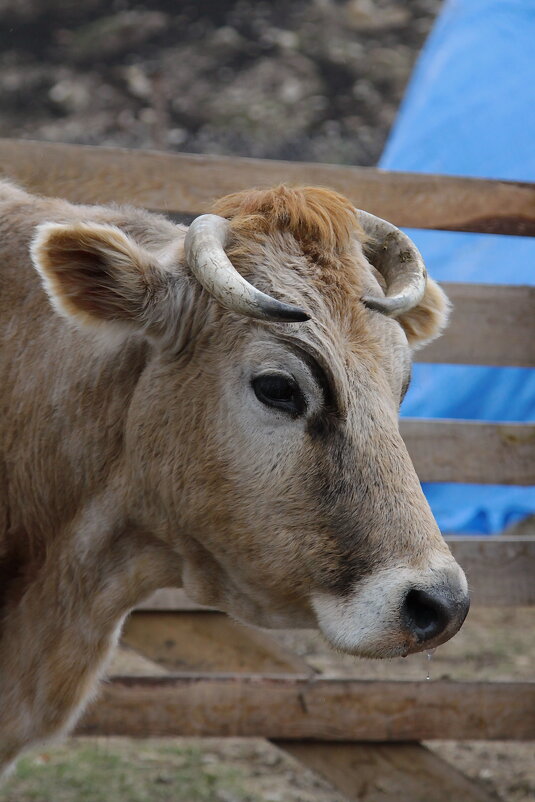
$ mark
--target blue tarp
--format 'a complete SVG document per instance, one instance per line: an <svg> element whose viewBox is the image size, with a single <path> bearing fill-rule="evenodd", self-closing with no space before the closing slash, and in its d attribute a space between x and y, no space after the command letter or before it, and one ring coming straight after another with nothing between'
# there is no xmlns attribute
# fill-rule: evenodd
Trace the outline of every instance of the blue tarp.
<svg viewBox="0 0 535 802"><path fill-rule="evenodd" d="M535 3L527 0L450 0L445 6L423 50L380 164L385 169L531 181L535 179ZM422 364L414 367L413 382L401 411L406 416L515 421L535 421L535 371L513 368L492 368ZM535 239L527 238L408 230L422 252L431 275L439 280L492 283L533 284L535 280ZM454 532L495 533L535 512L535 490L531 488L441 484L427 484L423 486L442 531Z"/></svg>

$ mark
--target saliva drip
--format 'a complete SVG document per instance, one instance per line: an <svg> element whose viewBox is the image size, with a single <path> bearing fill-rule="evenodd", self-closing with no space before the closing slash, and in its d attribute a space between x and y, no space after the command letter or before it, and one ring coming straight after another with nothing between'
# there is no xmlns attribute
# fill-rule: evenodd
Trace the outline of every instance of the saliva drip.
<svg viewBox="0 0 535 802"><path fill-rule="evenodd" d="M430 670L430 664L432 657L435 652L436 648L434 648L427 651L427 671L426 678L428 681L431 679Z"/></svg>

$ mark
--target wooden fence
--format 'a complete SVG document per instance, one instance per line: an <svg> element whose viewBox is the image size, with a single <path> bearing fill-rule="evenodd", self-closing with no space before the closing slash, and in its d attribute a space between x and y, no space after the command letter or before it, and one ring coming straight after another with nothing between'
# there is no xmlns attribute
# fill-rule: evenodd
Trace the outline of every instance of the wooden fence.
<svg viewBox="0 0 535 802"><path fill-rule="evenodd" d="M123 640L163 666L186 665L191 671L147 677L112 677L78 729L85 734L256 736L268 738L329 779L349 799L376 801L489 800L488 794L417 742L426 739L535 739L535 682L373 681L322 679L298 656L281 648L267 633L238 627L220 613L191 605L179 589L159 591L128 619ZM84 202L127 202L176 215L194 216L205 211L217 196L249 187L283 182L326 185L343 193L357 206L406 227L535 236L535 188L532 184L389 172L376 169L189 155L0 140L0 172L34 191ZM438 420L403 420L401 429L421 480L526 485L535 483L535 425ZM423 362L535 367L535 288L454 283L444 285L454 304L453 320L444 337L416 355ZM467 573L474 605L533 605L535 601L535 535L518 537L449 537L453 552ZM388 777L393 791L376 793L373 779Z"/></svg>

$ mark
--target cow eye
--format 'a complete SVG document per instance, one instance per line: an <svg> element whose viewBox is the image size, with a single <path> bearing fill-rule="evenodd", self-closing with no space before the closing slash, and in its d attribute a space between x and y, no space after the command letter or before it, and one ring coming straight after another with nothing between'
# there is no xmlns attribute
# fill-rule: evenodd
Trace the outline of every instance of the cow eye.
<svg viewBox="0 0 535 802"><path fill-rule="evenodd" d="M296 416L302 414L305 410L305 401L299 387L293 379L283 374L275 373L268 373L257 376L253 379L251 384L256 396L264 405L284 410Z"/></svg>

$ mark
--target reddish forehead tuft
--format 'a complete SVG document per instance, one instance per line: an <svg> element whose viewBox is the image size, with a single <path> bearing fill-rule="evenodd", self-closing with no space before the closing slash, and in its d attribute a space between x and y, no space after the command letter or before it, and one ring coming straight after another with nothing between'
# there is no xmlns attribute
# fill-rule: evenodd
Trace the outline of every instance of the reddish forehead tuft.
<svg viewBox="0 0 535 802"><path fill-rule="evenodd" d="M277 232L287 232L293 235L305 252L343 252L348 249L352 235L363 239L363 233L358 224L354 207L345 197L331 190L314 187L293 188L283 185L270 189L254 189L226 196L215 203L214 212L230 220L233 233L237 239L256 239L259 235L267 235Z"/></svg>

